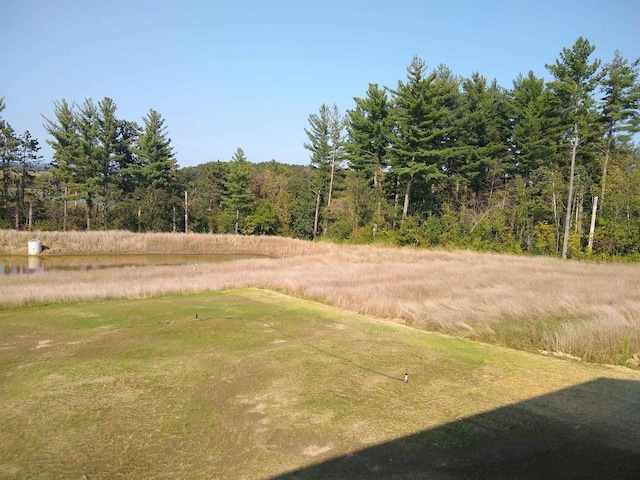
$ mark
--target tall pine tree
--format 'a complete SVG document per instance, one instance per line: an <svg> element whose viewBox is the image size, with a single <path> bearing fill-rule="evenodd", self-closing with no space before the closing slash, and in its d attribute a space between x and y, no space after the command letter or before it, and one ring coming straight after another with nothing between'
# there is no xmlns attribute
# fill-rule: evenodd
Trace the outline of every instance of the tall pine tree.
<svg viewBox="0 0 640 480"><path fill-rule="evenodd" d="M75 193L80 181L75 174L76 161L80 154L80 139L75 114L73 110L73 104L69 105L66 100L54 101L54 111L55 119L49 119L45 117L45 128L51 137L47 142L53 149L52 173L57 189L57 199L61 199L63 204L62 229L67 231L67 207L68 201L76 198Z"/></svg>
<svg viewBox="0 0 640 480"><path fill-rule="evenodd" d="M369 84L365 98L354 98L356 105L354 109L347 112L347 126L348 138L345 146L349 165L352 169L363 174L365 179L369 181L374 190L374 195L376 203L376 213L373 228L374 236L382 219L382 204L385 200L384 189L384 177L389 163L388 152L392 135L391 128L392 124L390 118L391 104L384 89L379 88L377 84Z"/></svg>
<svg viewBox="0 0 640 480"><path fill-rule="evenodd" d="M477 202L482 194L486 192L490 197L500 182L504 179L507 166L508 154L508 128L506 110L506 95L495 81L488 85L487 79L475 72L470 78L463 81L462 109L462 118L458 141L460 146L459 153L464 156L464 165L462 171L465 177L472 187Z"/></svg>
<svg viewBox="0 0 640 480"><path fill-rule="evenodd" d="M229 171L225 180L226 194L222 202L224 207L230 214L226 218L233 218L233 230L236 235L241 232L243 218L249 214L255 197L249 189L249 181L251 177L250 166L248 161L242 148L238 148L234 154L229 165Z"/></svg>
<svg viewBox="0 0 640 480"><path fill-rule="evenodd" d="M309 123L309 128L304 128L309 141L304 144L304 148L311 152L310 164L313 172L310 180L311 184L311 189L315 198L315 208L313 234L314 239L318 236L320 219L320 212L322 201L325 196L328 189L331 177L331 167L332 141L330 129L331 129L331 115L329 107L324 104L321 106L318 114L310 114L308 119Z"/></svg>
<svg viewBox="0 0 640 480"><path fill-rule="evenodd" d="M600 104L600 108L605 135L604 142L604 156L602 168L601 191L601 202L604 202L606 187L606 179L610 155L620 134L623 141L629 138L629 134L637 133L640 129L640 58L630 64L616 49L613 60L604 66L603 71L604 75L601 87L603 96Z"/></svg>
<svg viewBox="0 0 640 480"><path fill-rule="evenodd" d="M589 127L594 124L592 108L594 104L593 92L597 85L599 80L598 70L600 66L600 60L588 61L595 48L588 40L579 37L571 49L563 48L559 57L554 64L548 64L547 68L555 79L549 85L557 100L565 121L566 128L564 134L569 139L571 151L570 156L569 187L567 202L562 252L562 258L567 259L571 224L576 164L579 146L583 148L589 135Z"/></svg>
<svg viewBox="0 0 640 480"><path fill-rule="evenodd" d="M177 164L165 122L160 113L151 109L143 119L144 127L132 151L138 156L138 164L137 168L142 187L172 191L175 187Z"/></svg>
<svg viewBox="0 0 640 480"><path fill-rule="evenodd" d="M392 142L391 161L393 171L404 183L405 189L402 219L408 216L412 185L418 179L425 184L445 177L447 170L446 166L453 153L454 140L452 116L456 113L456 104L458 96L457 83L450 77L448 69L442 66L427 75L425 61L415 56L407 69L407 82L399 81L396 89L392 91L394 98L393 118L395 135Z"/></svg>

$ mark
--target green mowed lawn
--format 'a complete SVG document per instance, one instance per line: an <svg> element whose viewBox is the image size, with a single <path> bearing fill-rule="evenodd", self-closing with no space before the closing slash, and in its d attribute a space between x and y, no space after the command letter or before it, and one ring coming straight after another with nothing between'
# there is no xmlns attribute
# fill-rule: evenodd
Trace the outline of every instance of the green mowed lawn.
<svg viewBox="0 0 640 480"><path fill-rule="evenodd" d="M553 476L568 478L636 477L640 467L640 373L627 369L570 362L413 329L270 292L245 290L232 292L20 308L0 311L0 478L464 478L536 478Z"/></svg>

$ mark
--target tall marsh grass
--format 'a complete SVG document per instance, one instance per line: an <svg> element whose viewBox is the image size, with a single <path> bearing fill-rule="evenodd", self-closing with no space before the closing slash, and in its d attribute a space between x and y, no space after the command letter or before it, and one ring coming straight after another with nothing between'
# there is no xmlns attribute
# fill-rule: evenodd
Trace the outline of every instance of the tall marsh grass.
<svg viewBox="0 0 640 480"><path fill-rule="evenodd" d="M38 235L48 249L44 254L113 253L255 253L272 257L194 266L128 267L80 272L50 272L39 275L0 278L0 305L7 307L41 303L139 297L253 287L277 290L292 295L311 299L356 312L398 321L420 328L500 342L515 346L564 352L590 360L624 363L640 350L640 265L569 262L548 258L485 254L463 251L423 250L378 246L347 246L274 237L248 237L231 235L139 234L125 232L55 233ZM0 253L25 252L30 234L3 230L0 234Z"/></svg>
<svg viewBox="0 0 640 480"><path fill-rule="evenodd" d="M53 232L40 232L34 233L12 230L0 230L0 253L12 255L26 254L28 240L36 236L45 247L44 255L118 254L133 254L238 253L257 254L284 257L307 254L313 249L317 252L323 244L314 244L296 239L266 236L208 235L169 233L136 233L125 231Z"/></svg>

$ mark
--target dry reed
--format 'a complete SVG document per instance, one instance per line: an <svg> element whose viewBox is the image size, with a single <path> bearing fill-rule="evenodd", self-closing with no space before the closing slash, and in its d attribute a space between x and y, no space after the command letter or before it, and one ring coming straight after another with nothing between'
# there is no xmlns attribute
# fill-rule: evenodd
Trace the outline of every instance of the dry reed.
<svg viewBox="0 0 640 480"><path fill-rule="evenodd" d="M39 237L49 248L45 254L110 253L244 253L264 254L273 257L194 266L135 267L79 272L50 272L39 275L0 278L0 305L7 307L41 303L139 297L253 287L271 289L333 305L348 310L403 322L417 327L479 338L492 338L493 331L504 325L521 325L534 321L548 325L540 339L531 342L531 347L562 351L593 360L615 359L621 363L640 351L640 265L566 262L557 259L485 254L464 251L422 250L376 246L344 246L273 237L249 237L230 235L138 234L122 232L59 233L42 233ZM24 253L29 235L22 232L4 231L0 233L0 253L16 253L20 248Z"/></svg>
<svg viewBox="0 0 640 480"><path fill-rule="evenodd" d="M308 254L312 251L317 252L322 249L322 243L314 244L297 239L266 236L210 235L168 233L136 233L125 231L53 232L38 232L34 233L12 230L0 230L0 254L11 255L19 255L26 254L28 240L35 237L42 241L44 249L43 255L114 254L160 254L199 253L203 254L218 253L241 253L283 257Z"/></svg>

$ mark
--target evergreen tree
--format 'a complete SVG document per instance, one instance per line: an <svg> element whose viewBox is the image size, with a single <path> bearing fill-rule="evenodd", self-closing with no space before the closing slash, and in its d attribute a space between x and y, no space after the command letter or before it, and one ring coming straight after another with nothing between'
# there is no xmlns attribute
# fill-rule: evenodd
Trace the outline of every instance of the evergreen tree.
<svg viewBox="0 0 640 480"><path fill-rule="evenodd" d="M10 188L14 171L14 164L17 158L17 152L20 142L16 135L14 130L10 124L0 118L0 167L2 170L3 192L3 208L4 214L9 215ZM4 108L4 104L2 99L0 99L0 113Z"/></svg>
<svg viewBox="0 0 640 480"><path fill-rule="evenodd" d="M508 157L508 129L506 107L506 94L497 84L495 80L488 86L486 78L475 72L471 78L463 81L462 86L463 92L461 101L462 115L461 125L458 138L459 152L464 158L464 165L461 170L467 181L471 184L477 201L483 192L488 192L490 198L498 184L504 180Z"/></svg>
<svg viewBox="0 0 640 480"><path fill-rule="evenodd" d="M112 186L121 183L120 178L114 178L116 171L125 165L125 159L131 159L129 148L135 131L128 129L129 123L119 120L115 115L117 107L110 98L105 97L102 101L95 104L92 99L86 99L77 111L64 100L54 103L55 120L46 119L45 127L54 139L49 141L54 150L54 167L56 176L67 193L70 188L75 191L78 197L85 200L86 208L86 228L91 229L95 216L94 207L98 201L104 212L105 227L107 220L107 206ZM65 202L71 197L65 192L64 197Z"/></svg>
<svg viewBox="0 0 640 480"><path fill-rule="evenodd" d="M543 79L536 77L532 70L526 77L521 75L514 81L508 104L508 116L511 122L511 145L512 165L509 173L516 176L517 183L514 187L520 204L513 209L519 220L513 220L513 224L527 225L516 232L520 239L525 238L525 230L541 229L545 231L545 238L549 237L548 228L553 225L553 241L545 240L544 253L557 254L561 238L561 217L559 196L563 185L559 164L558 145L561 134L558 129L563 123L558 119L559 115L553 104L553 96ZM527 241L527 247L529 251L537 248L532 241ZM523 182L518 182L518 177L522 178ZM523 210L527 210L529 214L523 214ZM528 237L533 240L532 232Z"/></svg>
<svg viewBox="0 0 640 480"><path fill-rule="evenodd" d="M229 171L225 183L224 181L227 192L222 204L233 217L233 230L236 234L240 233L244 217L249 214L254 200L254 196L249 189L249 181L251 177L250 166L242 148L238 148L234 154L229 165Z"/></svg>
<svg viewBox="0 0 640 480"><path fill-rule="evenodd" d="M533 173L540 167L554 168L554 163L556 155L556 143L554 139L553 120L554 113L551 106L550 91L545 87L544 79L536 77L532 70L525 78L521 75L513 82L514 87L510 94L510 100L508 104L508 115L512 122L511 138L512 142L512 173L522 176L526 181L530 181Z"/></svg>
<svg viewBox="0 0 640 480"><path fill-rule="evenodd" d="M122 136L121 121L117 119L116 114L117 107L111 98L105 97L98 105L97 132L96 132L100 173L102 184L102 195L106 200L109 195L109 191L112 185L112 177L119 168L121 168L125 155Z"/></svg>
<svg viewBox="0 0 640 480"><path fill-rule="evenodd" d="M34 183L34 170L37 164L40 163L42 157L37 153L40 149L38 141L32 137L28 130L19 139L19 144L16 154L16 158L15 195L15 206L14 208L15 228L18 229L26 225L29 230L31 230L32 224L32 201L36 199L31 191L32 198L28 199L30 191ZM25 208L27 203L29 203L29 209Z"/></svg>
<svg viewBox="0 0 640 480"><path fill-rule="evenodd" d="M330 170L329 185L327 201L327 209L330 209L333 193L336 174L337 169L340 168L344 157L344 137L345 119L340 113L338 107L334 104L332 109L330 109L328 121L330 148Z"/></svg>
<svg viewBox="0 0 640 480"><path fill-rule="evenodd" d="M9 123L0 116L0 166L2 170L3 188L3 210L7 227L10 223L9 218L10 214L9 205L11 198L11 187L13 187L13 199L14 203L13 214L13 224L16 230L26 225L31 230L31 208L26 210L25 206L29 188L33 186L33 170L36 164L40 162L41 157L37 153L40 148L37 140L32 137L29 131L18 137ZM4 98L0 97L0 114L5 108Z"/></svg>
<svg viewBox="0 0 640 480"><path fill-rule="evenodd" d="M76 120L79 136L80 154L76 157L74 173L78 192L86 201L86 230L91 230L94 217L94 206L96 200L102 200L103 186L101 159L102 153L98 141L99 117L98 108L91 99L85 99L84 103L80 106L76 115Z"/></svg>
<svg viewBox="0 0 640 480"><path fill-rule="evenodd" d="M408 214L412 185L417 178L427 183L445 176L447 161L453 153L452 117L455 113L458 94L457 85L450 77L448 69L441 67L426 76L426 63L421 59L415 56L407 69L407 83L399 81L397 89L393 90L394 102L393 118L394 122L394 135L391 160L393 171L405 184L405 189L402 219L406 218Z"/></svg>
<svg viewBox="0 0 640 480"><path fill-rule="evenodd" d="M579 37L571 49L564 47L555 63L546 66L555 79L549 85L564 115L566 128L564 133L566 137L570 139L571 155L569 178L569 185L562 251L562 258L567 258L572 211L576 162L579 146L585 145L589 134L587 129L594 124L592 108L594 101L592 94L597 85L599 78L597 74L600 64L598 59L589 64L589 58L595 49L586 39Z"/></svg>
<svg viewBox="0 0 640 480"><path fill-rule="evenodd" d="M139 205L138 214L140 228L144 227L148 230L158 231L177 230L175 210L181 205L181 200L177 195L178 191L177 180L177 164L165 124L165 121L157 111L150 109L147 115L143 118L144 127L130 151L138 158L136 162L127 167L126 171L134 176L137 187L134 196Z"/></svg>
<svg viewBox="0 0 640 480"><path fill-rule="evenodd" d="M140 180L139 186L146 188L161 189L167 191L173 191L175 187L177 164L165 124L165 121L157 111L150 109L147 115L143 118L144 128L138 138L135 147L131 148L138 158L138 164L136 170Z"/></svg>
<svg viewBox="0 0 640 480"><path fill-rule="evenodd" d="M75 197L70 193L77 188L77 182L74 172L76 161L80 154L80 140L75 115L73 111L73 105L69 105L63 98L60 102L54 102L54 110L55 120L45 119L45 128L52 138L46 141L53 149L52 174L58 189L57 197L63 201L62 230L67 231L67 202Z"/></svg>
<svg viewBox="0 0 640 480"><path fill-rule="evenodd" d="M229 164L218 161L180 169L182 181L188 191L193 193L195 200L190 208L189 224L193 227L194 231L201 232L216 233L221 231L223 207L222 203L225 193L225 181L228 176Z"/></svg>
<svg viewBox="0 0 640 480"><path fill-rule="evenodd" d="M309 128L304 130L310 142L304 144L304 148L312 152L310 162L313 173L311 177L311 189L315 198L315 208L313 234L314 240L317 236L319 231L320 209L322 200L329 185L331 176L332 138L330 130L331 114L329 108L324 104L320 106L319 114L312 114L308 116Z"/></svg>
<svg viewBox="0 0 640 480"><path fill-rule="evenodd" d="M140 133L140 128L136 122L124 120L118 120L117 125L117 139L114 146L115 147L109 160L109 168L112 170L111 175L111 184L121 192L128 196L135 190L137 178L137 169L139 166L139 161L133 150Z"/></svg>
<svg viewBox="0 0 640 480"><path fill-rule="evenodd" d="M369 84L365 98L354 97L356 105L354 109L347 112L347 126L348 138L345 146L350 167L357 172L361 172L370 183L374 191L374 200L377 204L373 230L374 236L382 219L381 211L384 198L384 175L388 165L388 151L392 134L390 114L391 106L385 90L379 88L377 84Z"/></svg>
<svg viewBox="0 0 640 480"><path fill-rule="evenodd" d="M117 107L111 98L105 97L97 106L98 112L96 134L97 147L96 154L98 160L99 174L101 181L100 193L104 214L104 227L108 228L111 221L119 215L117 211L117 201L121 199L122 194L133 192L128 168L134 164L134 156L131 148L139 133L137 124L116 118Z"/></svg>
<svg viewBox="0 0 640 480"><path fill-rule="evenodd" d="M603 67L603 78L601 88L603 96L600 104L600 108L605 134L601 186L601 201L604 201L606 186L607 171L611 152L615 145L618 135L622 135L622 141L629 139L628 135L640 131L640 58L630 64L616 49L613 60Z"/></svg>
<svg viewBox="0 0 640 480"><path fill-rule="evenodd" d="M387 165L387 151L390 145L391 133L391 127L390 114L391 106L385 90L379 88L377 84L370 84L365 98L354 97L356 105L355 109L347 111L347 125L348 139L345 145L349 164L353 170L362 171L375 187L382 182L383 172Z"/></svg>

